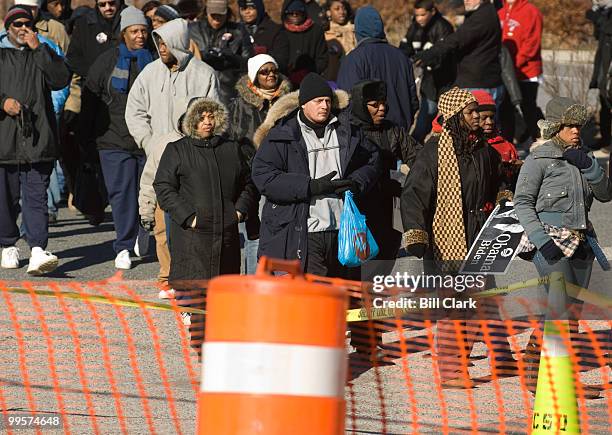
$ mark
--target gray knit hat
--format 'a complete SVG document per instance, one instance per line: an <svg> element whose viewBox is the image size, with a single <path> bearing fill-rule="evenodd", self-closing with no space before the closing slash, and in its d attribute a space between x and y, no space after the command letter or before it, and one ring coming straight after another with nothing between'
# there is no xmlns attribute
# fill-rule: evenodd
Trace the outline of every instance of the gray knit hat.
<svg viewBox="0 0 612 435"><path fill-rule="evenodd" d="M546 118L537 122L544 139L550 139L559 132L564 125L577 125L584 126L588 119L586 107L569 98L556 96L547 103L546 110Z"/></svg>
<svg viewBox="0 0 612 435"><path fill-rule="evenodd" d="M143 25L148 27L148 23L144 14L141 10L133 6L129 6L121 11L120 30L123 31L128 27L134 25Z"/></svg>

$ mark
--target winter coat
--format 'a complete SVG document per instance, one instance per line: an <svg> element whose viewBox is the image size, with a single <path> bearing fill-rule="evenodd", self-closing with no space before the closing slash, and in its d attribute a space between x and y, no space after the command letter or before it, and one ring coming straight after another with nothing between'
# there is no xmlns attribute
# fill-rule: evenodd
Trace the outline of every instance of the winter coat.
<svg viewBox="0 0 612 435"><path fill-rule="evenodd" d="M458 166L461 183L463 220L465 226L466 244L469 249L479 233L495 203L501 180L500 175L500 158L498 152L481 140L472 153L457 157ZM427 248L423 259L430 260L434 258L433 251L436 235L432 232L433 221L436 210L438 174L438 144L439 136L432 136L418 155L409 173L404 185L401 198L401 212L404 231L419 230L427 233ZM432 264L429 260L426 264Z"/></svg>
<svg viewBox="0 0 612 435"><path fill-rule="evenodd" d="M240 273L240 250L237 211L246 216L256 208L248 163L242 152L240 145L222 135L227 125L227 112L218 102L208 99L201 99L189 107L182 124L186 137L167 145L162 155L153 185L161 208L170 214L172 220L170 226L170 252L172 258L169 281L175 288L181 288L180 280L209 279L223 273ZM197 136L196 127L203 111L212 111L215 115L216 127L212 138L202 139ZM195 217L197 222L195 228L190 227Z"/></svg>
<svg viewBox="0 0 612 435"><path fill-rule="evenodd" d="M112 75L115 69L119 55L119 48L115 47L104 52L94 63L90 69L84 88L82 96L82 105L80 123L82 130L80 137L87 144L94 141L98 150L120 150L144 156L144 151L138 146L127 127L126 120L126 109L128 98L128 94L121 93L114 89L111 83ZM140 72L136 62L131 62L129 74L130 81L131 86Z"/></svg>
<svg viewBox="0 0 612 435"><path fill-rule="evenodd" d="M612 106L612 7L601 9L594 11L589 11L587 17L592 20L595 28L595 35L598 40L598 45L594 62L594 68L589 88L594 89L599 89L600 95L609 106Z"/></svg>
<svg viewBox="0 0 612 435"><path fill-rule="evenodd" d="M251 26L245 25L251 37L250 38L255 54L269 54L275 59L281 71L286 72L289 62L290 55L289 42L285 31L281 25L275 22L266 14L256 26Z"/></svg>
<svg viewBox="0 0 612 435"><path fill-rule="evenodd" d="M552 139L535 148L526 159L520 171L515 194L513 199L517 216L530 240L537 248L541 248L551 237L543 230L542 223L577 230L586 230L589 222L588 216L594 197L602 202L609 202L612 198L612 184L595 158L589 155L593 162L589 168L581 170L563 159L563 149Z"/></svg>
<svg viewBox="0 0 612 435"><path fill-rule="evenodd" d="M152 143L140 179L140 186L138 199L139 209L139 214L143 220L151 222L155 221L155 211L158 203L153 184L161 158L166 147L170 143L175 142L184 137L184 135L176 131L173 131L162 137L155 143Z"/></svg>
<svg viewBox="0 0 612 435"><path fill-rule="evenodd" d="M411 58L415 53L429 49L446 38L446 37L454 32L453 26L437 11L425 27L419 26L414 19L405 37L401 42L399 47ZM452 58L447 58L439 65L432 66L431 70L426 68L423 71L423 75L420 90L422 97L436 102L441 94L450 88L455 79L456 72L456 68Z"/></svg>
<svg viewBox="0 0 612 435"><path fill-rule="evenodd" d="M86 12L75 21L72 33L72 41L67 52L67 62L71 70L78 75L85 79L90 67L101 54L110 48L118 45L120 41L120 15L121 11L125 6L123 0L118 0L120 5L113 19L109 20L105 19L100 13L97 7Z"/></svg>
<svg viewBox="0 0 612 435"><path fill-rule="evenodd" d="M327 67L329 60L327 44L325 40L323 24L317 24L321 20L315 18L319 17L320 6L313 1L307 4L307 13L313 23L307 30L299 32L289 31L285 23L285 17L284 12L292 0L283 0L281 19L289 42L289 60L287 74L293 85L297 88L304 77L310 72L314 72L318 74L323 74Z"/></svg>
<svg viewBox="0 0 612 435"><path fill-rule="evenodd" d="M252 158L254 151L253 137L255 132L264 121L271 106L269 101L262 98L249 89L248 84L250 81L247 74L240 79L236 85L236 89L238 96L232 100L230 107L230 122L229 135L236 141L242 144L247 150L251 149L250 158ZM259 238L260 224L259 214L258 213L249 217L245 224L248 238L252 240ZM281 80L279 97L273 101L272 105L280 98L291 91L291 84L287 78L281 75ZM260 196L258 192L258 201Z"/></svg>
<svg viewBox="0 0 612 435"><path fill-rule="evenodd" d="M217 77L213 69L205 63L194 58L188 50L187 24L185 20L177 19L171 21L153 32L161 37L178 62L178 68L173 72L159 59L147 65L137 78L129 92L125 115L125 119L130 132L139 147L143 148L148 155L149 143L157 143L161 137L177 129L178 121L181 115L185 113L189 101L196 97L206 97L219 100Z"/></svg>
<svg viewBox="0 0 612 435"><path fill-rule="evenodd" d="M38 34L43 36L51 40L59 46L64 53L67 53L70 45L70 39L64 25L59 21L46 15L40 13L36 21L35 26Z"/></svg>
<svg viewBox="0 0 612 435"><path fill-rule="evenodd" d="M70 93L70 87L68 86L58 91L51 91L54 113L57 115L61 114L68 98ZM61 48L53 41L39 34L38 35L38 40L42 43L48 45L53 51L55 53L63 59L65 58L65 55ZM0 32L0 48L9 48L16 49L16 47L11 43L5 29Z"/></svg>
<svg viewBox="0 0 612 435"><path fill-rule="evenodd" d="M495 8L492 4L484 2L475 10L466 14L464 23L453 33L430 49L415 55L415 59L421 60L425 67L439 65L443 59L453 55L457 63L457 72L455 84L461 88L494 88L502 84L500 63L499 58L501 46L501 30L498 17Z"/></svg>
<svg viewBox="0 0 612 435"><path fill-rule="evenodd" d="M198 47L202 56L202 60L212 67L218 73L221 100L227 105L235 95L234 86L239 77L246 71L247 60L255 54L249 35L244 26L238 23L227 21L221 28L216 30L211 27L206 19L200 21L196 21L189 24L189 30L190 36Z"/></svg>
<svg viewBox="0 0 612 435"><path fill-rule="evenodd" d="M62 58L44 43L34 50L27 48L20 50L5 48L0 48L0 63L1 67L0 86L0 164L18 164L54 161L58 158L57 139L57 128L51 94L52 90L60 90L68 85L70 78L70 73ZM14 117L10 116L3 111L4 104L7 98L12 98L27 106L30 111L22 111L21 115ZM23 118L32 126L32 134L24 138L21 124Z"/></svg>
<svg viewBox="0 0 612 435"><path fill-rule="evenodd" d="M380 249L377 260L392 260L396 258L401 234L393 228L393 197L400 197L401 183L390 178L390 171L397 169L397 161L399 160L411 166L417 153L423 146L410 136L406 130L386 120L379 126L373 124L363 96L363 88L372 81L362 81L353 88L351 106L351 122L362 130L368 139L379 147L379 153L382 169L381 175L375 186L359 199L359 209L366 216L368 227L371 231Z"/></svg>
<svg viewBox="0 0 612 435"><path fill-rule="evenodd" d="M343 26L333 22L329 22L329 29L325 31L325 38L328 45L329 59L329 63L324 75L327 80L336 81L340 65L342 59L355 48L356 42L353 23L347 23Z"/></svg>
<svg viewBox="0 0 612 435"><path fill-rule="evenodd" d="M543 17L538 8L527 0L515 0L514 5L509 5L506 1L498 13L499 18L502 28L502 43L509 51L516 69L517 80L525 80L540 76L543 72L541 53L541 47L543 23Z"/></svg>
<svg viewBox="0 0 612 435"><path fill-rule="evenodd" d="M254 142L258 148L252 163L252 177L257 188L266 199L262 214L262 221L258 254L283 259L300 259L303 267L307 254L307 223L311 201L309 189L310 175L306 146L297 118L299 112L298 92L293 92L283 97L271 108L265 121L254 136ZM359 186L358 195L367 192L373 187L380 175L379 156L378 148L368 140L360 129L350 123L350 112L344 110L348 105L348 95L343 91L336 91L332 103L333 110L337 113L336 132L340 146L340 159L343 178L354 180Z"/></svg>
<svg viewBox="0 0 612 435"><path fill-rule="evenodd" d="M257 95L249 88L248 84L250 81L248 75L244 75L237 83L235 87L238 96L232 100L229 110L230 116L229 134L235 141L243 141L253 147L253 137L255 132L264 121L270 108L270 102ZM281 82L279 86L280 90L278 98L274 100L273 104L281 97L291 92L291 84L287 78L281 75L280 78Z"/></svg>
<svg viewBox="0 0 612 435"><path fill-rule="evenodd" d="M399 126L409 130L419 106L414 78L412 62L407 58L401 50L391 45L385 40L366 38L359 42L355 50L345 57L342 62L338 76L337 84L342 89L350 91L357 82L368 79L384 81L389 91L387 96L388 110L387 119Z"/></svg>

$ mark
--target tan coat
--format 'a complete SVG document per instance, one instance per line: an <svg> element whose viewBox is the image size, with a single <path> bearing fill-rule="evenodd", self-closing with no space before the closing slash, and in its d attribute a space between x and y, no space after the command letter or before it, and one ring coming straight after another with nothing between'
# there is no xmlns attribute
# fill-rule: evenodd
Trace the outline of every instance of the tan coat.
<svg viewBox="0 0 612 435"><path fill-rule="evenodd" d="M330 29L325 32L325 38L329 46L333 43L338 43L342 48L342 53L345 55L349 53L356 47L356 41L354 31L354 26L352 23L348 23L343 26L333 22L330 22Z"/></svg>
<svg viewBox="0 0 612 435"><path fill-rule="evenodd" d="M65 54L67 53L70 41L70 38L67 33L63 24L55 20L40 20L35 24L39 34L51 40L57 44Z"/></svg>

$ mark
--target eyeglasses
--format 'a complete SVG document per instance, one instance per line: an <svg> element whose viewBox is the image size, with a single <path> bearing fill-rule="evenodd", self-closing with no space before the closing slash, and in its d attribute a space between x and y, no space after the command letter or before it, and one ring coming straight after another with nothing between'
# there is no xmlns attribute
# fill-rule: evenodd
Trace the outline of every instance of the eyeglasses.
<svg viewBox="0 0 612 435"><path fill-rule="evenodd" d="M116 5L116 1L112 0L110 1L102 2L98 2L97 5L98 7L103 8L110 6L111 7Z"/></svg>
<svg viewBox="0 0 612 435"><path fill-rule="evenodd" d="M263 69L259 70L258 74L263 76L276 75L278 74L278 70L276 69L272 69Z"/></svg>
<svg viewBox="0 0 612 435"><path fill-rule="evenodd" d="M14 28L29 27L27 28L31 27L31 21L22 22L20 21L15 21L11 24Z"/></svg>

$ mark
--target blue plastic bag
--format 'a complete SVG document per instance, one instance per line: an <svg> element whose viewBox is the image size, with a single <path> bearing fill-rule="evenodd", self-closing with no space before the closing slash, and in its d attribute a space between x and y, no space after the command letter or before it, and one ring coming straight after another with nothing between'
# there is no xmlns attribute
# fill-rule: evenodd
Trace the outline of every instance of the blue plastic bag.
<svg viewBox="0 0 612 435"><path fill-rule="evenodd" d="M341 264L348 267L357 267L378 255L379 248L366 224L365 216L360 213L354 202L352 192L346 191L344 199L344 205L340 220L338 247L338 259Z"/></svg>

